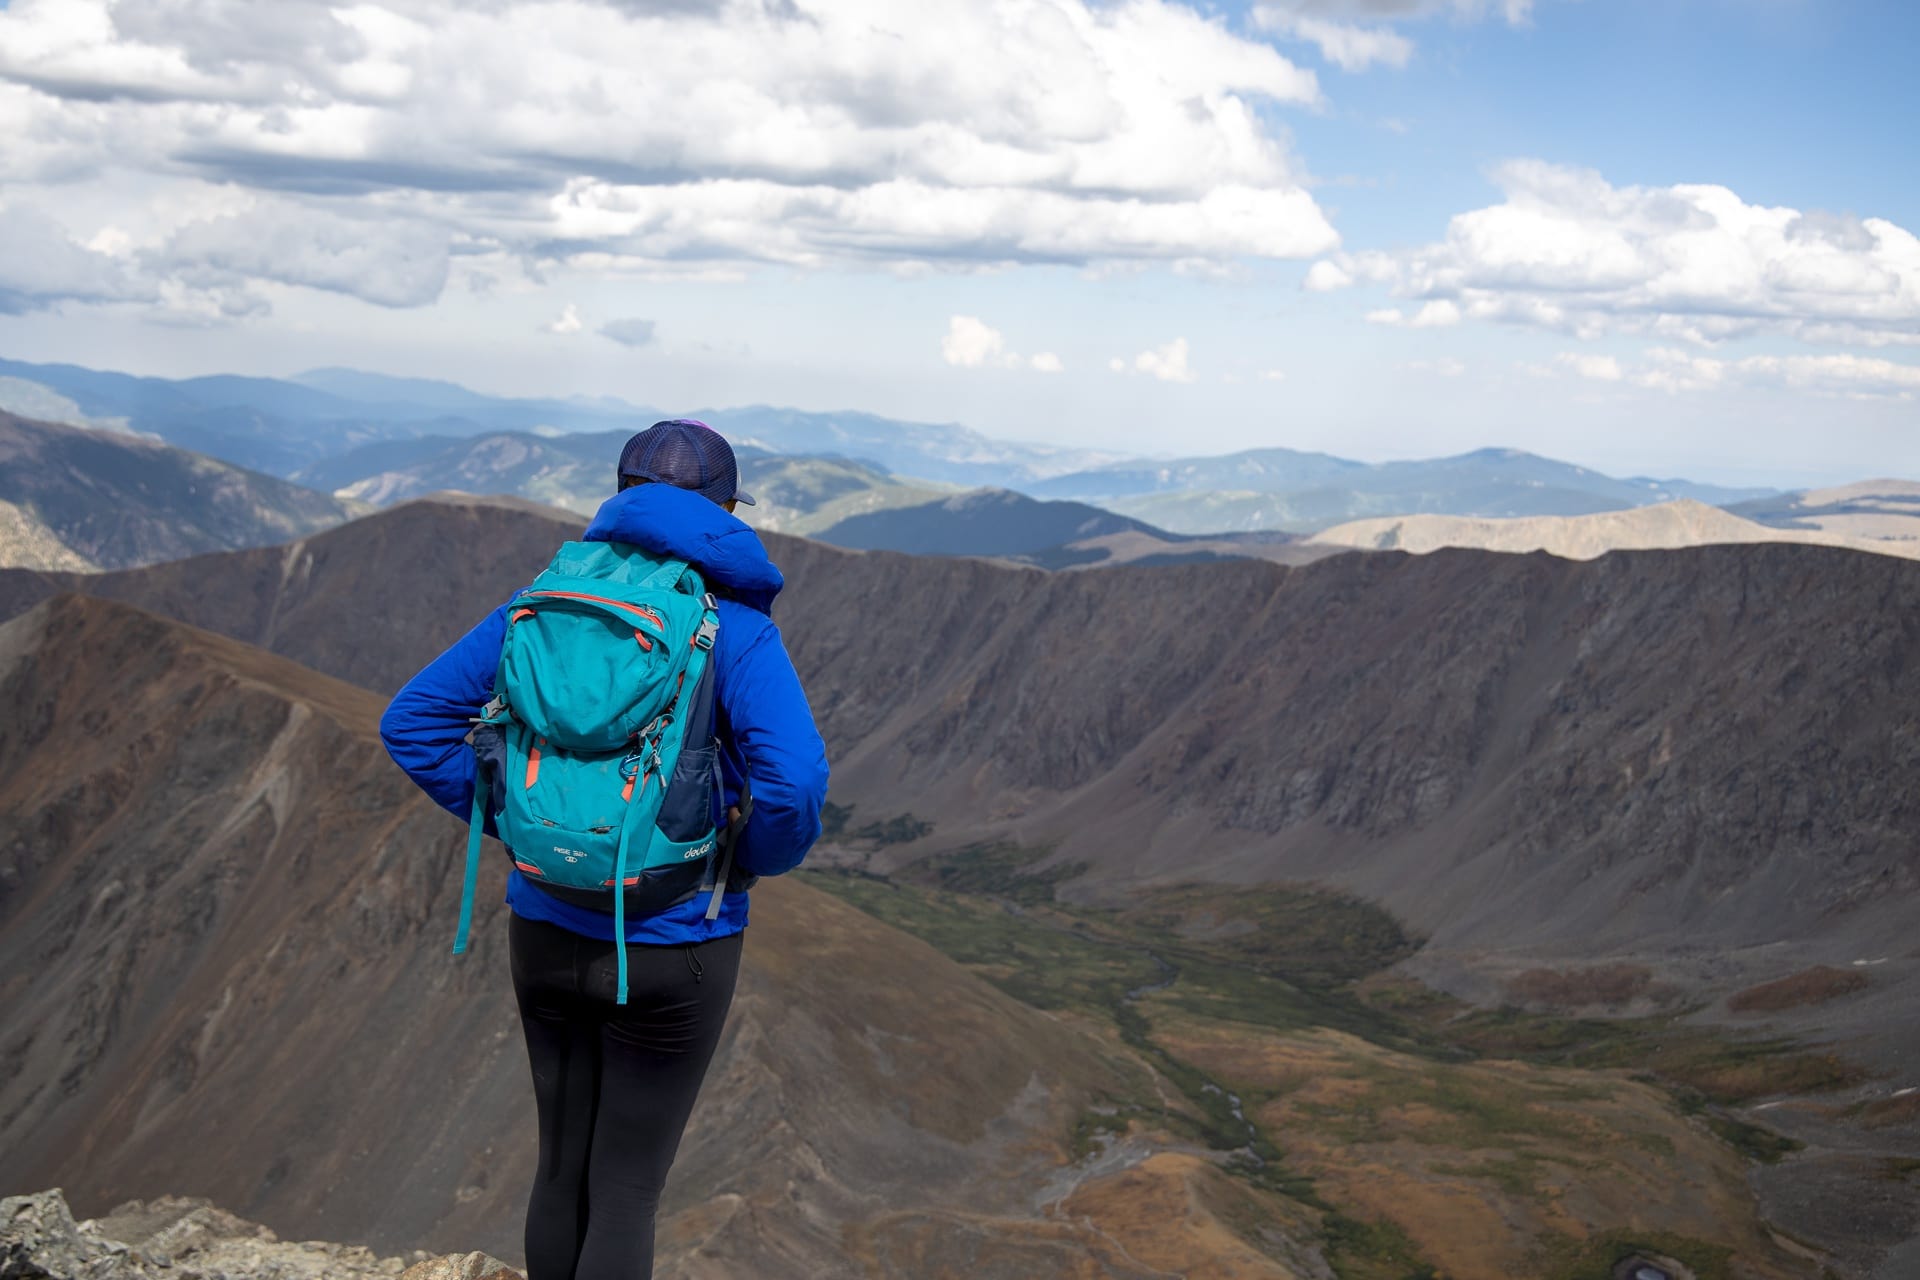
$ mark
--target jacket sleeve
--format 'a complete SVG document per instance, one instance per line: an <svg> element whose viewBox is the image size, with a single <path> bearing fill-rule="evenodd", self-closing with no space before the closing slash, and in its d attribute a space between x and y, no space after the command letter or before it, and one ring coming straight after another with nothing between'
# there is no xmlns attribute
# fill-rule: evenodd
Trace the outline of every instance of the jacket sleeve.
<svg viewBox="0 0 1920 1280"><path fill-rule="evenodd" d="M391 757L432 799L465 820L470 815L475 779L474 760L466 742L471 723L491 697L506 627L508 606L502 605L419 672L394 696L380 722L381 737Z"/></svg>
<svg viewBox="0 0 1920 1280"><path fill-rule="evenodd" d="M826 751L803 690L777 627L768 619L738 656L719 670L718 694L734 745L747 766L754 806L735 853L739 868L755 876L779 875L796 867L821 834L821 811L829 784Z"/></svg>

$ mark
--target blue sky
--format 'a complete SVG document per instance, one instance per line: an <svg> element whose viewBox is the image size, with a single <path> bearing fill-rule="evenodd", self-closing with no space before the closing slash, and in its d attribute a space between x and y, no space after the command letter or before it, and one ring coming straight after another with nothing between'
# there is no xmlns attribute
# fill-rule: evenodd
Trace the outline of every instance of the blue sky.
<svg viewBox="0 0 1920 1280"><path fill-rule="evenodd" d="M997 435L1165 454L1288 444L1378 460L1507 444L1623 472L1790 485L1920 471L1920 205L1910 128L1920 109L1902 58L1920 44L1920 6L1838 0L1282 0L1192 8L1167 0L1021 0L1001 6L921 6L866 0L711 0L663 7L513 0L480 12L425 0L332 8L299 0L14 0L0 27L0 240L0 353L165 374L292 371L333 363L455 379L493 392L616 394L666 409L767 402L964 422Z"/></svg>

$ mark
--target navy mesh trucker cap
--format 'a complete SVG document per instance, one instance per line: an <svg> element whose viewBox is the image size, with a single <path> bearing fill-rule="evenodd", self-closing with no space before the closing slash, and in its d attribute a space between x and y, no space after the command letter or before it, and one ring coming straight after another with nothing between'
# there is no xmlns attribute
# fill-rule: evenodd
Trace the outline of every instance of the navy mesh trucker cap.
<svg viewBox="0 0 1920 1280"><path fill-rule="evenodd" d="M618 479L639 478L695 491L722 505L729 499L752 505L754 498L739 490L736 458L726 439L702 421L687 419L660 421L631 437L623 449L618 466Z"/></svg>

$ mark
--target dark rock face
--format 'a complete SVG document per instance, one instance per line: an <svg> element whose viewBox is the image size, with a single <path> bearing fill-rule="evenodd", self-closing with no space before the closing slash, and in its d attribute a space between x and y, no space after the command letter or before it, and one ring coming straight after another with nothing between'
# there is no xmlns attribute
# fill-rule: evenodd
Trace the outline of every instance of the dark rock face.
<svg viewBox="0 0 1920 1280"><path fill-rule="evenodd" d="M269 476L132 435L35 422L0 411L0 499L28 509L65 544L94 564L113 569L278 542L334 526L349 518L351 510L332 497Z"/></svg>
<svg viewBox="0 0 1920 1280"><path fill-rule="evenodd" d="M768 535L791 586L776 611L835 760L835 796L878 819L909 810L934 822L940 841L1008 837L1099 866L1101 883L1167 876L1331 879L1384 901L1444 945L1535 945L1577 956L1642 945L1737 946L1834 929L1887 934L1920 883L1920 857L1905 836L1920 818L1920 789L1902 784L1920 765L1920 698L1907 674L1920 664L1920 565L1831 548L1767 545L1608 555L1591 563L1454 550L1421 557L1349 554L1294 568L1243 561L1055 575L974 561L859 553ZM522 511L423 501L291 545L90 578L0 572L0 615L64 587L130 600L262 646L373 689L391 689L534 574L573 527Z"/></svg>

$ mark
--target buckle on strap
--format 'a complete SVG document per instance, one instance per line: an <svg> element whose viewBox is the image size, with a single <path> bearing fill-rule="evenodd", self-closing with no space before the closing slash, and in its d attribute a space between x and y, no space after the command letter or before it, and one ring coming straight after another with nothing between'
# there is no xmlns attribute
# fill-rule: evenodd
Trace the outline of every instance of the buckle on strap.
<svg viewBox="0 0 1920 1280"><path fill-rule="evenodd" d="M711 650L714 646L718 630L718 621L710 616L702 621L693 638L693 644L702 649Z"/></svg>

